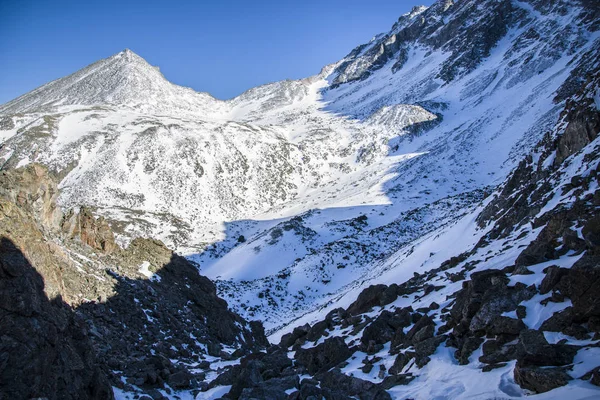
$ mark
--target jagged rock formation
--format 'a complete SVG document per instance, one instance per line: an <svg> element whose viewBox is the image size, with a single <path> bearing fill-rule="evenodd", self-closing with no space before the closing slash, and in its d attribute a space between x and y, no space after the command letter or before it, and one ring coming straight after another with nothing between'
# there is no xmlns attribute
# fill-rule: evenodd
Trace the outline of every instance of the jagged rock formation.
<svg viewBox="0 0 600 400"><path fill-rule="evenodd" d="M110 227L103 217L96 218L89 209L82 206L78 212L71 210L63 217L63 221L60 228L72 239L79 238L82 242L95 249L105 253L112 253L117 247L114 239L114 235Z"/></svg>
<svg viewBox="0 0 600 400"><path fill-rule="evenodd" d="M52 292L52 288L45 286L45 279L53 279L50 275L44 277L32 266L22 250L8 236L6 231L11 221L19 220L17 235L23 235L26 231L35 234L27 239L35 243L29 248L39 261L44 253L48 262L53 262L49 246L40 242L42 238L32 218L13 204L0 198L0 219L3 223L0 244L0 399L33 398L62 399L113 399L113 391L99 364L83 320L59 296L48 298L48 292ZM50 266L45 263L43 271L50 272Z"/></svg>
<svg viewBox="0 0 600 400"><path fill-rule="evenodd" d="M113 398L111 385L130 392L143 391L160 394L159 390L198 390L211 366L207 359L237 357L251 350L257 350L267 345L260 322L249 323L227 309L227 303L217 296L214 284L198 274L197 269L184 258L175 254L158 241L150 239L135 239L125 251L114 244L109 226L101 218L97 219L84 207L77 213L71 211L64 217L56 205L56 183L45 167L36 164L2 173L0 180L0 234L2 241L0 248L1 346L2 352L0 398Z"/></svg>
<svg viewBox="0 0 600 400"><path fill-rule="evenodd" d="M0 196L6 198L34 216L40 223L42 227L48 227L53 228L57 227L60 222L62 215L60 209L56 203L58 196L58 190L56 182L48 177L47 169L40 165L33 165L20 172L8 171L4 170L0 172Z"/></svg>

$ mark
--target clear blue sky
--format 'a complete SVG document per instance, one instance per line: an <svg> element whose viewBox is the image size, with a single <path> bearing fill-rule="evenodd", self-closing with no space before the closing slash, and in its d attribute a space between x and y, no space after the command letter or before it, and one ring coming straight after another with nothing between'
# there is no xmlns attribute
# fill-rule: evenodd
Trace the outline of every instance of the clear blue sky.
<svg viewBox="0 0 600 400"><path fill-rule="evenodd" d="M203 0L192 1L40 0L0 0L0 105L45 83L69 74L93 62L128 48L145 58L150 64L159 66L166 78L172 82L210 93L221 99L230 98L254 86L288 78L301 78L317 73L322 66L340 59L357 45L369 40L374 34L388 30L399 16L419 4L430 5L434 0L381 0L377 1L339 0L326 1L310 0L283 1Z"/></svg>

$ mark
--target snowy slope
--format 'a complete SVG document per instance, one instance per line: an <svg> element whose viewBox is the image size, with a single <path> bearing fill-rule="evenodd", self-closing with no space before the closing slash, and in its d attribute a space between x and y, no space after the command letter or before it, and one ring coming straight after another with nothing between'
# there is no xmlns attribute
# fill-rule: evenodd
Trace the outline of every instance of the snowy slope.
<svg viewBox="0 0 600 400"><path fill-rule="evenodd" d="M578 1L563 1L551 5L537 1L491 1L439 1L429 8L420 7L401 17L391 30L356 48L345 59L304 80L279 82L255 88L227 102L168 83L157 69L127 50L0 106L0 161L5 169L37 161L48 165L61 177L61 203L65 208L86 203L108 218L124 244L137 234L157 237L189 256L209 278L217 279L221 293L243 316L262 319L271 330L359 287L389 270L406 271L394 261L436 231L472 212L491 186L496 186L555 122L570 91L568 83L577 60L597 54L599 33L596 21ZM585 68L576 77L584 77Z"/></svg>
<svg viewBox="0 0 600 400"><path fill-rule="evenodd" d="M399 70L393 57L361 79L338 83L341 75L376 42L383 43L402 28L397 27L365 46L360 46L334 68L323 91L324 110L352 118L389 134L388 155L359 172L340 177L337 181L248 221L233 222L227 226L228 238L194 258L209 277L223 280L220 285L223 294L245 315L265 320L268 328L276 328L291 315L295 317L339 297L354 287L362 287L390 268L405 276L406 266L391 261L403 259L426 234L470 212L482 198L486 188L502 182L510 170L556 121L563 106L556 95L562 91L574 67L572 61L589 52L597 54L598 34L572 28L581 17L576 7L555 16L546 9L543 16L523 3L515 3L513 12L516 16L488 57L482 58L474 70L446 83L438 75L453 57L447 51L432 51L427 38L405 43L404 64ZM577 52L556 52L556 37L568 35L581 46ZM376 147L365 147L356 157L378 160L369 153ZM462 5L453 17L452 8L447 8L449 26L452 17L458 18L466 12ZM440 2L428 12L431 19L438 19ZM411 111L429 109L416 121L411 119ZM413 18L422 17L425 10L419 9ZM244 234L245 243L237 243L239 234ZM523 62L534 54L536 62ZM405 253L394 253L405 244ZM398 24L406 24L406 15ZM413 134L402 134L404 128Z"/></svg>
<svg viewBox="0 0 600 400"><path fill-rule="evenodd" d="M338 351L347 350L346 356L337 359L340 372L357 380L353 384L387 389L392 398L441 399L496 398L511 399L526 396L537 399L593 399L599 397L598 381L589 372L598 368L598 326L594 325L597 313L598 240L593 237L598 228L598 202L600 111L597 101L600 61L593 60L594 68L582 91L567 104L558 122L510 175L495 193L465 215L401 248L380 264L368 284L358 284L323 307L302 317L269 338L285 348L291 347L289 355L301 365L316 365L304 352L323 352L323 343L340 338ZM335 370L314 375L323 390L333 390L331 380ZM402 323L403 315L412 317Z"/></svg>

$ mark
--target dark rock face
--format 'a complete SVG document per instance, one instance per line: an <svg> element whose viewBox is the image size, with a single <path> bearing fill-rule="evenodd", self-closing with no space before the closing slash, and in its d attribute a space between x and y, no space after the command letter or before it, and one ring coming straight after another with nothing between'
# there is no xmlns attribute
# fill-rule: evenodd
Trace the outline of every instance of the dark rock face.
<svg viewBox="0 0 600 400"><path fill-rule="evenodd" d="M422 13L416 8L408 15L402 16L394 26L391 33L380 38L365 52L364 48L369 45L359 46L351 52L337 69L338 75L333 82L334 87L343 83L368 78L372 72L383 67L390 61L394 62L392 68L394 72L402 68L408 58L407 47L414 42L452 53L439 73L439 77L447 83L462 74L472 71L485 57L489 56L491 50L506 33L509 27L515 24L521 15L513 8L510 1L487 2L475 11L470 2L447 2L437 2ZM466 22L475 18L479 20L476 24ZM444 24L444 20L450 21Z"/></svg>
<svg viewBox="0 0 600 400"><path fill-rule="evenodd" d="M542 281L539 290L540 294L544 294L548 293L555 288L558 283L559 283L561 279L569 270L555 266L551 266L546 269L546 275Z"/></svg>
<svg viewBox="0 0 600 400"><path fill-rule="evenodd" d="M496 330L501 329L502 320L500 315L504 312L515 310L520 302L531 298L536 292L535 288L518 285L511 287L507 286L508 280L504 272L497 270L487 270L472 274L471 279L463 284L463 288L458 294L455 303L450 312L452 317L459 324L467 324L470 331Z"/></svg>
<svg viewBox="0 0 600 400"><path fill-rule="evenodd" d="M600 216L597 215L586 222L582 229L582 234L589 247L596 248L600 248Z"/></svg>
<svg viewBox="0 0 600 400"><path fill-rule="evenodd" d="M85 316L91 331L96 333L91 337L99 357L104 363L115 362L131 384L151 388L163 387L165 382L174 382L173 388L196 388L204 378L203 374L191 374L180 367L171 364L169 359L185 360L190 363L203 359L204 352L200 343L204 343L210 355L228 357L232 356L222 353L222 344L240 347L242 354L265 347L267 343L261 324L249 324L240 317L227 309L227 303L216 295L216 286L208 279L198 274L197 269L185 259L171 252L161 242L150 239L135 239L126 250L110 255L117 259L125 275L116 277L115 295L103 303L86 303L79 306L76 311ZM137 280L138 268L145 262L151 265L147 269L158 277L145 280ZM116 375L114 385L123 385Z"/></svg>
<svg viewBox="0 0 600 400"><path fill-rule="evenodd" d="M409 325L409 321L405 320L402 314L396 315L388 311L383 311L375 320L364 329L361 341L363 344L367 344L372 341L377 344L383 344L392 340L397 330Z"/></svg>
<svg viewBox="0 0 600 400"><path fill-rule="evenodd" d="M586 319L600 316L600 299L597 294L600 293L600 257L597 255L587 254L582 257L560 281L557 286L561 292L572 300L574 313L578 319Z"/></svg>
<svg viewBox="0 0 600 400"><path fill-rule="evenodd" d="M560 165L566 158L580 150L595 139L600 131L600 114L598 111L594 112L587 109L574 108L566 117L567 125L557 144L557 148L556 157L554 161L555 166Z"/></svg>
<svg viewBox="0 0 600 400"><path fill-rule="evenodd" d="M309 324L304 325L299 327L294 328L293 332L283 335L280 341L280 347L287 348L293 345L300 339L305 337L309 332L311 328Z"/></svg>
<svg viewBox="0 0 600 400"><path fill-rule="evenodd" d="M516 382L523 388L539 393L543 393L565 385L572 379L563 368L551 368L529 367L524 367L517 364L514 371L514 377Z"/></svg>
<svg viewBox="0 0 600 400"><path fill-rule="evenodd" d="M35 398L62 399L112 399L113 395L111 387L98 365L93 347L83 322L60 297L50 300L45 296L43 279L31 265L17 246L9 238L1 237L0 245L0 399Z"/></svg>
<svg viewBox="0 0 600 400"><path fill-rule="evenodd" d="M518 350L516 344L508 344L501 340L488 340L482 345L483 355L479 359L480 361L491 365L516 359L518 355Z"/></svg>
<svg viewBox="0 0 600 400"><path fill-rule="evenodd" d="M576 346L560 345L550 345L546 340L542 332L537 330L528 330L521 331L519 338L519 343L518 347L519 353L518 360L523 365L554 366L560 366L572 363L574 357L577 352Z"/></svg>
<svg viewBox="0 0 600 400"><path fill-rule="evenodd" d="M545 321L544 321L540 327L540 330L545 331L558 332L562 332L566 330L574 321L575 316L572 307L567 307L566 309L553 315Z"/></svg>
<svg viewBox="0 0 600 400"><path fill-rule="evenodd" d="M386 391L379 387L374 383L357 378L348 376L342 373L338 370L334 370L322 374L318 376L322 387L329 389L334 394L343 394L343 396L359 396L360 399L369 400L382 400L391 399L391 397Z"/></svg>
<svg viewBox="0 0 600 400"><path fill-rule="evenodd" d="M258 386L250 388L245 388L240 395L239 399L242 400L266 399L281 400L287 400L288 398L286 391L292 388L295 388L297 384L295 377L284 377L286 378L272 379Z"/></svg>
<svg viewBox="0 0 600 400"><path fill-rule="evenodd" d="M516 319L504 316L499 316L494 319L488 331L488 333L495 336L504 334L511 335L518 335L522 330L526 329L526 326L521 319Z"/></svg>
<svg viewBox="0 0 600 400"><path fill-rule="evenodd" d="M415 356L415 361L418 367L421 368L429 362L430 360L429 356L433 354L441 343L442 343L446 340L446 336L436 336L419 342L414 345L416 355Z"/></svg>
<svg viewBox="0 0 600 400"><path fill-rule="evenodd" d="M381 285L374 285L367 288L360 293L356 301L350 305L347 311L351 315L356 315L364 313L376 306L380 306L391 303L393 301L397 298L393 293L389 293L389 289L388 286L380 284Z"/></svg>
<svg viewBox="0 0 600 400"><path fill-rule="evenodd" d="M402 353L401 353L397 355L397 356L391 368L390 366L389 373L393 375L397 375L400 374L403 369L408 363L410 359L406 354Z"/></svg>
<svg viewBox="0 0 600 400"><path fill-rule="evenodd" d="M313 375L319 372L325 371L337 365L341 362L346 360L352 353L341 337L334 337L325 340L323 343L313 348L307 349L299 349L296 354L295 358L299 364L305 366L310 374Z"/></svg>

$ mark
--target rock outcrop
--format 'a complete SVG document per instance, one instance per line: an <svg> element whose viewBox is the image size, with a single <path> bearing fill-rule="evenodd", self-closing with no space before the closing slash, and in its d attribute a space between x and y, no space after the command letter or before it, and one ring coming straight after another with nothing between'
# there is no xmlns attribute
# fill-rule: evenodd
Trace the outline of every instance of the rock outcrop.
<svg viewBox="0 0 600 400"><path fill-rule="evenodd" d="M61 225L62 231L71 239L77 238L90 247L103 253L108 254L118 249L115 240L114 235L109 225L103 217L96 218L92 213L90 209L86 207L81 207L79 211L69 210L63 218Z"/></svg>
<svg viewBox="0 0 600 400"><path fill-rule="evenodd" d="M56 183L45 167L36 164L24 168L0 172L0 333L0 398L99 399L112 398L112 385L129 392L157 393L157 389L197 391L205 385L205 372L211 364L202 360L208 356L231 359L268 346L261 323L247 321L228 310L226 302L217 296L215 284L199 274L196 267L164 246L162 242L150 239L136 239L125 250L118 247L108 224L85 207L64 217L56 205ZM238 350L225 352L223 346ZM202 368L189 368L199 363Z"/></svg>
<svg viewBox="0 0 600 400"><path fill-rule="evenodd" d="M21 398L72 399L113 399L112 388L99 364L83 318L74 312L59 296L49 299L44 290L44 278L30 263L18 246L3 233L0 237L0 399L5 400ZM5 204L0 201L3 219L7 218Z"/></svg>

